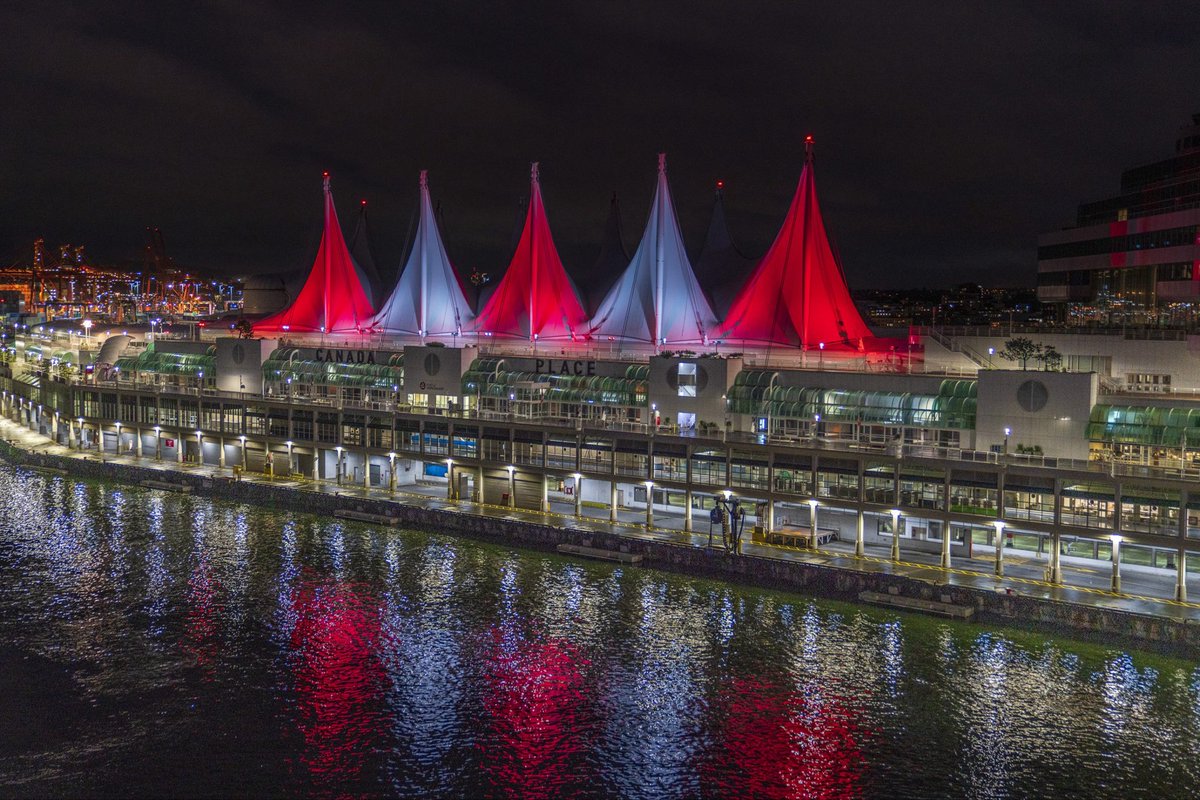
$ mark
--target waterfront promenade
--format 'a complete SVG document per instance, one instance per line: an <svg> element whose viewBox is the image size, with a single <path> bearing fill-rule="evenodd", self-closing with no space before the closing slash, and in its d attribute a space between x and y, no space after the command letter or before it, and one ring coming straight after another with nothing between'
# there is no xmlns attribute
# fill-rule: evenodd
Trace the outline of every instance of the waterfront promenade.
<svg viewBox="0 0 1200 800"><path fill-rule="evenodd" d="M814 550L750 542L748 532L740 549L744 555L866 573L894 575L930 584L1046 600L1200 625L1200 602L1181 602L1154 594L1163 588L1162 570L1129 566L1123 572L1123 593L1108 590L1109 573L1092 561L1063 557L1062 564L1071 586L1056 586L1043 579L1047 559L1032 552L1010 551L1006 556L1006 574L1002 578L993 574L991 557L983 554L949 570L936 564L937 554L906 552L895 562L885 547L868 547L865 556L855 557L852 543L833 542ZM232 468L159 460L151 456L121 455L69 448L9 420L0 420L0 437L22 450L75 459L127 465L176 473L271 485L292 490L399 503L423 509L461 512L495 519L561 526L580 531L614 535L629 539L705 548L711 539L704 523L699 531L683 532L683 517L656 512L653 526L646 528L643 509L621 509L615 522L609 520L609 509L583 505L577 518L574 503L552 497L548 513L464 500L447 500L445 484L419 483L390 490L386 487L367 488L298 476L272 477L259 473L236 473ZM1200 579L1191 587L1200 591ZM712 538L720 542L719 529Z"/></svg>

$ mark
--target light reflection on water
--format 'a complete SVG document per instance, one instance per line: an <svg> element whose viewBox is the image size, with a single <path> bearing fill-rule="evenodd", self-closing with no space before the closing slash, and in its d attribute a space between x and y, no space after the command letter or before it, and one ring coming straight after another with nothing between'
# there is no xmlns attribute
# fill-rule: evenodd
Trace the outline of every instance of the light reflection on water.
<svg viewBox="0 0 1200 800"><path fill-rule="evenodd" d="M0 790L5 795L316 795L858 798L863 797L1181 797L1195 794L1200 751L1200 670L1184 662L1018 632L937 622L640 570L580 563L430 534L399 532L196 498L51 478L0 467L0 665L11 687L0 703L9 736L0 738Z"/></svg>

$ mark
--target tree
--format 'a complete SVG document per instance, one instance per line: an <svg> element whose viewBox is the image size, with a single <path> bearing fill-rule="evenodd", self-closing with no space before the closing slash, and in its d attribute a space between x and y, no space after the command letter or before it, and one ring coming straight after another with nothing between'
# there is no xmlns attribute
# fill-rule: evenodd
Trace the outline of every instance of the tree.
<svg viewBox="0 0 1200 800"><path fill-rule="evenodd" d="M999 353L1000 357L1006 360L1018 362L1021 370L1027 370L1029 360L1037 360L1043 351L1042 346L1025 337L1016 337L1005 342L1004 348Z"/></svg>
<svg viewBox="0 0 1200 800"><path fill-rule="evenodd" d="M253 328L251 323L245 318L240 318L235 323L233 328L238 337L244 339L252 338L253 334Z"/></svg>
<svg viewBox="0 0 1200 800"><path fill-rule="evenodd" d="M1046 371L1058 371L1062 368L1063 356L1051 344L1044 347L1039 357Z"/></svg>

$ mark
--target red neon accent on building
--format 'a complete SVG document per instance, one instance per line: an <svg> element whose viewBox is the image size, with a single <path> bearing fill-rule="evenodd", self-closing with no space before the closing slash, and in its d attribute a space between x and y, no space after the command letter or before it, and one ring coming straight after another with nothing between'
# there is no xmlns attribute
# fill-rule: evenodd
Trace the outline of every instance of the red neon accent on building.
<svg viewBox="0 0 1200 800"><path fill-rule="evenodd" d="M356 332L371 319L373 313L368 293L346 245L337 217L327 172L324 184L324 231L319 250L306 282L293 303L286 309L253 325L255 332Z"/></svg>
<svg viewBox="0 0 1200 800"><path fill-rule="evenodd" d="M531 194L525 224L515 253L501 281L476 320L475 330L485 334L533 339L583 339L588 329L588 318L577 293L564 269L554 244L543 202L535 163L531 172Z"/></svg>
<svg viewBox="0 0 1200 800"><path fill-rule="evenodd" d="M863 350L863 340L874 337L854 305L839 264L829 243L817 200L810 152L790 208L776 240L734 300L727 317L714 333L718 339L816 348L817 342L838 343Z"/></svg>

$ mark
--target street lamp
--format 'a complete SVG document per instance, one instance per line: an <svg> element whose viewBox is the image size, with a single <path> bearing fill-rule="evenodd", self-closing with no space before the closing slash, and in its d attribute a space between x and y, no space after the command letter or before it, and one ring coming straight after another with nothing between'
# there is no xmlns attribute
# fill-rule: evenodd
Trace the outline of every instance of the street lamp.
<svg viewBox="0 0 1200 800"><path fill-rule="evenodd" d="M87 338L90 347L90 331L93 325L93 321L89 319L85 319L82 321L82 325L85 331L85 335Z"/></svg>
<svg viewBox="0 0 1200 800"><path fill-rule="evenodd" d="M1007 426L1004 429L1004 434L1003 453L1006 457L1008 453L1009 443L1009 438L1011 434L1011 428Z"/></svg>

